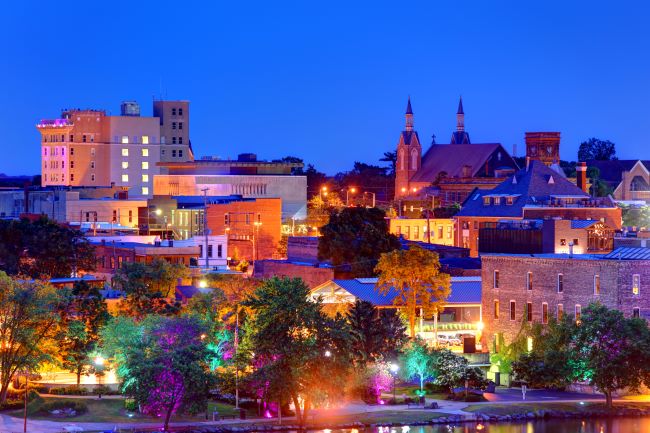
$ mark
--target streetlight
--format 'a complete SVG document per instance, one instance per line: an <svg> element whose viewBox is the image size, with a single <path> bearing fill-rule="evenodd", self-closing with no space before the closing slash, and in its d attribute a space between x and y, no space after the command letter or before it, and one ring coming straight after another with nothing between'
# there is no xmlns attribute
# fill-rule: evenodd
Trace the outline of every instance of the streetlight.
<svg viewBox="0 0 650 433"><path fill-rule="evenodd" d="M376 194L373 192L369 192L367 191L363 193L364 197L364 204L365 202L365 196L366 194L370 194L372 197L372 207L374 208L376 205Z"/></svg>
<svg viewBox="0 0 650 433"><path fill-rule="evenodd" d="M332 354L331 353L329 350L326 350L324 354L326 358L327 356L328 358L331 357Z"/></svg>
<svg viewBox="0 0 650 433"><path fill-rule="evenodd" d="M324 186L321 187L319 191L321 200L324 197L322 196L327 196L328 192L328 187L324 185Z"/></svg>
<svg viewBox="0 0 650 433"><path fill-rule="evenodd" d="M207 288L207 284L206 280L203 280L203 279L199 281L199 288Z"/></svg>
<svg viewBox="0 0 650 433"><path fill-rule="evenodd" d="M352 193L352 194L356 193L356 189L355 187L351 187L346 189L346 207L349 207L349 194Z"/></svg>
<svg viewBox="0 0 650 433"><path fill-rule="evenodd" d="M96 368L95 368L98 385L102 386L101 379L104 373L104 369L105 359L100 355L99 355L95 357L94 362ZM101 399L101 392L98 393L98 398Z"/></svg>
<svg viewBox="0 0 650 433"><path fill-rule="evenodd" d="M396 381L397 373L399 370L399 366L395 363L391 363L390 366L390 370L393 374L393 401L395 405L396 403Z"/></svg>

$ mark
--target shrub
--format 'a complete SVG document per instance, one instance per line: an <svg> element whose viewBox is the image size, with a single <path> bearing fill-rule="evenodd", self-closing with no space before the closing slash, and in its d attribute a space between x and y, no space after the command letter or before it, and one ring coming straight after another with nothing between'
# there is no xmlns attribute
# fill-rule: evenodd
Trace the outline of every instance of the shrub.
<svg viewBox="0 0 650 433"><path fill-rule="evenodd" d="M39 393L40 394L44 393L48 393L48 388L46 385L35 383L31 383L28 385L28 389L33 390Z"/></svg>
<svg viewBox="0 0 650 433"><path fill-rule="evenodd" d="M24 401L21 399L7 399L5 403L4 404L0 404L0 410L11 410L20 409L24 407Z"/></svg>
<svg viewBox="0 0 650 433"><path fill-rule="evenodd" d="M50 394L59 395L87 395L88 391L84 388L75 385L75 386L52 388L49 390Z"/></svg>
<svg viewBox="0 0 650 433"><path fill-rule="evenodd" d="M448 398L450 400L468 402L477 402L488 401L481 394L473 393L470 391L466 396L464 391L451 394Z"/></svg>
<svg viewBox="0 0 650 433"><path fill-rule="evenodd" d="M107 386L103 385L97 385L93 388L92 393L96 395L102 394L103 395L114 395L119 394L118 392L113 390Z"/></svg>
<svg viewBox="0 0 650 433"><path fill-rule="evenodd" d="M424 385L424 387L427 393L431 394L448 393L449 391L448 387L436 383L430 382L429 382Z"/></svg>
<svg viewBox="0 0 650 433"><path fill-rule="evenodd" d="M56 400L50 401L43 403L40 407L39 412L44 413L48 413L55 410L59 410L70 409L75 411L78 416L85 413L89 410L84 402L79 401L67 399L68 400Z"/></svg>
<svg viewBox="0 0 650 433"><path fill-rule="evenodd" d="M134 412L138 410L138 406L135 400L131 399L126 399L124 402L124 406L125 410L132 412Z"/></svg>

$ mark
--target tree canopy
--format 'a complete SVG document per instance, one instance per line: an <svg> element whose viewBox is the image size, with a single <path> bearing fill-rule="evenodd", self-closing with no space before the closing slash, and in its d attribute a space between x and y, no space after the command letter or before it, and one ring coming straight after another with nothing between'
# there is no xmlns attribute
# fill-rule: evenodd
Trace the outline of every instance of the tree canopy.
<svg viewBox="0 0 650 433"><path fill-rule="evenodd" d="M591 138L580 144L578 152L578 161L597 160L613 160L617 159L616 154L615 144L608 140L601 140L597 138Z"/></svg>

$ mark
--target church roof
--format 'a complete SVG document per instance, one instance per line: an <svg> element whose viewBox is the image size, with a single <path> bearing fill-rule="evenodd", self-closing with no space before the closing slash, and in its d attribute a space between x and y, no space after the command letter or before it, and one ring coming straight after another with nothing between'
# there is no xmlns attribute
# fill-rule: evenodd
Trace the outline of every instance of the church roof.
<svg viewBox="0 0 650 433"><path fill-rule="evenodd" d="M420 143L418 133L415 131L402 131L402 139L403 143L407 145L411 145L414 137L418 144Z"/></svg>
<svg viewBox="0 0 650 433"><path fill-rule="evenodd" d="M622 173L625 171L629 171L640 161L650 172L650 160L611 160L607 161L599 160L587 160L587 167L596 167L600 172L599 178L610 186L614 188L622 181Z"/></svg>
<svg viewBox="0 0 650 433"><path fill-rule="evenodd" d="M457 114L464 114L462 101L462 97L461 95L459 102Z"/></svg>
<svg viewBox="0 0 650 433"><path fill-rule="evenodd" d="M410 96L408 99L406 111L405 115L406 114L413 114L413 113L411 105Z"/></svg>
<svg viewBox="0 0 650 433"><path fill-rule="evenodd" d="M528 169L524 168L508 178L492 190L482 190L478 189L472 192L457 215L462 216L507 217L522 217L524 206L534 206L547 201L554 197L590 198L590 196L575 185L540 161L535 160L530 162ZM483 196L500 197L512 197L512 204L507 204L502 200L496 203L485 206Z"/></svg>
<svg viewBox="0 0 650 433"><path fill-rule="evenodd" d="M471 144L471 143L468 132L464 131L455 131L452 133L451 144Z"/></svg>
<svg viewBox="0 0 650 433"><path fill-rule="evenodd" d="M445 172L448 177L462 177L463 166L468 165L472 167L472 176L476 175L483 167L485 163L495 151L502 146L498 143L489 143L487 144L466 144L444 145L432 145L422 157L421 167L411 180L413 182L433 182L441 172ZM504 157L508 157L507 153L503 149Z"/></svg>

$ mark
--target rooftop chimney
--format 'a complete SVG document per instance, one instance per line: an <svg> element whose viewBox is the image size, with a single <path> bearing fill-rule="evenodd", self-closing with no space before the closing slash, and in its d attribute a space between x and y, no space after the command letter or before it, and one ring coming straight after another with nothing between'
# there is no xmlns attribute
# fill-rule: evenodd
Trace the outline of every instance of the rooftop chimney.
<svg viewBox="0 0 650 433"><path fill-rule="evenodd" d="M583 192L587 193L587 166L586 162L578 162L576 169L577 181L577 185Z"/></svg>

